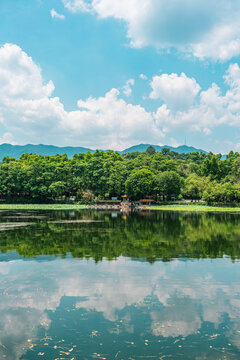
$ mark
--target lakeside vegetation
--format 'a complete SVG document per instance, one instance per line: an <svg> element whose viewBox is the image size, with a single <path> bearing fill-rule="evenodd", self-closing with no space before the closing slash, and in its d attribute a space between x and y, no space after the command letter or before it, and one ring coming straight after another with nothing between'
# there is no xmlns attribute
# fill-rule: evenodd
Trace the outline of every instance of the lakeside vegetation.
<svg viewBox="0 0 240 360"><path fill-rule="evenodd" d="M171 204L169 205L157 205L149 206L145 207L145 210L173 211L188 212L217 212L240 213L240 207L231 207L199 205L195 204L194 205L190 204ZM0 204L0 211L5 210L47 210L51 211L64 210L81 210L88 209L88 205L82 204Z"/></svg>
<svg viewBox="0 0 240 360"><path fill-rule="evenodd" d="M137 200L148 197L154 198L157 202L186 199L202 200L209 204L214 203L238 203L240 199L240 157L239 153L230 152L224 161L221 155L208 154L195 152L186 154L180 154L164 148L161 153L156 153L154 147L149 147L145 153L134 152L122 155L112 151L97 151L93 153L79 154L74 155L72 159L68 159L67 155L44 156L32 154L24 154L17 160L6 156L0 164L0 199L2 203L44 203L65 202L73 200L79 203L86 204L102 199L119 198L126 193L131 200Z"/></svg>
<svg viewBox="0 0 240 360"><path fill-rule="evenodd" d="M172 211L177 211L196 212L229 212L240 213L240 207L230 207L216 206L196 205L181 205L175 204L177 205L158 205L149 207L149 209L153 210Z"/></svg>
<svg viewBox="0 0 240 360"><path fill-rule="evenodd" d="M55 210L80 210L85 209L88 207L86 205L82 204L0 204L0 210Z"/></svg>

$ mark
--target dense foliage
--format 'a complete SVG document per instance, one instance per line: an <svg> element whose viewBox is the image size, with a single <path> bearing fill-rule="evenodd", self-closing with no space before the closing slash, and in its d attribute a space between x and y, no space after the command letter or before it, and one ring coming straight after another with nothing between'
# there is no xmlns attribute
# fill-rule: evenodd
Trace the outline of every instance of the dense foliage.
<svg viewBox="0 0 240 360"><path fill-rule="evenodd" d="M17 160L6 156L0 164L0 197L2 201L31 201L46 202L74 198L78 201L87 202L97 199L107 199L113 197L120 197L126 193L131 199L135 200L151 196L157 201L177 199L201 199L210 202L238 202L240 198L240 157L239 153L230 152L224 161L219 155L199 153L181 154L165 149L160 153L150 148L144 153L129 153L124 155L111 151L106 152L98 151L94 153L78 154L74 155L72 159L68 159L67 155L44 156L32 154L24 154Z"/></svg>

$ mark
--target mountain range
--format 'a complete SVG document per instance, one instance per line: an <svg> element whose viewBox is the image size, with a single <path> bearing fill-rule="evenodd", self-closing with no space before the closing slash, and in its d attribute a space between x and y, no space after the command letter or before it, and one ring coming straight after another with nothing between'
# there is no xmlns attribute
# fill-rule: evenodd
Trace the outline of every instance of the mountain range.
<svg viewBox="0 0 240 360"><path fill-rule="evenodd" d="M197 149L193 147L185 145L183 145L176 147L166 145L162 146L157 145L145 144L140 144L128 148L122 151L119 152L122 154L129 153L138 151L139 152L145 152L149 146L153 146L157 152L161 152L163 150L161 149L167 148L171 150L169 151L174 151L178 153L185 153L198 152L202 152L207 153L207 152L201 149Z"/></svg>
<svg viewBox="0 0 240 360"><path fill-rule="evenodd" d="M81 147L73 147L69 146L65 147L60 147L52 145L45 145L41 144L37 145L30 144L24 145L13 145L5 143L0 145L0 160L7 156L12 157L19 159L22 154L29 153L46 156L46 155L67 154L68 158L72 158L74 154L91 152L92 154L95 150L89 148ZM158 153L164 148L168 148L172 151L180 153L201 152L208 153L201 149L196 149L196 148L184 145L178 147L166 146L152 145ZM119 151L120 154L124 154L138 151L139 152L145 152L150 145L150 144L140 144L128 148L122 151Z"/></svg>

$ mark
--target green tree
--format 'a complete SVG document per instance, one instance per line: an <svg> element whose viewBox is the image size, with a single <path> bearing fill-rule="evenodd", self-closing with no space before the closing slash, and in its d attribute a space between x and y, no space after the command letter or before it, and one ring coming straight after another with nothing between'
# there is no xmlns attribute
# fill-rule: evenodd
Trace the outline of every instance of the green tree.
<svg viewBox="0 0 240 360"><path fill-rule="evenodd" d="M62 181L57 181L52 183L49 188L49 192L51 196L53 199L57 197L63 196L65 194L66 188L66 183Z"/></svg>
<svg viewBox="0 0 240 360"><path fill-rule="evenodd" d="M171 200L172 195L173 196L178 197L181 191L181 186L182 182L181 178L176 171L166 171L165 172L159 173L156 177L156 182L157 190L158 194L162 194L164 201L166 197L168 199L166 200Z"/></svg>
<svg viewBox="0 0 240 360"><path fill-rule="evenodd" d="M109 179L108 177L109 195L112 196L121 196L124 192L125 194L125 184L127 177L127 169L126 164L125 164L121 161L117 161L111 169Z"/></svg>
<svg viewBox="0 0 240 360"><path fill-rule="evenodd" d="M183 194L186 198L195 199L193 200L201 199L203 195L203 193L209 185L210 181L209 178L203 177L201 177L196 174L191 174L185 179L184 184Z"/></svg>
<svg viewBox="0 0 240 360"><path fill-rule="evenodd" d="M148 195L154 195L155 176L150 170L143 168L145 169L135 170L131 172L131 173L128 177L125 184L126 192L128 196L134 200L138 200L147 196Z"/></svg>
<svg viewBox="0 0 240 360"><path fill-rule="evenodd" d="M168 148L163 148L161 152L162 152L162 154L166 156L166 155L170 155L170 149Z"/></svg>
<svg viewBox="0 0 240 360"><path fill-rule="evenodd" d="M152 155L156 153L156 151L154 147L153 146L149 146L146 151L147 156L148 155Z"/></svg>

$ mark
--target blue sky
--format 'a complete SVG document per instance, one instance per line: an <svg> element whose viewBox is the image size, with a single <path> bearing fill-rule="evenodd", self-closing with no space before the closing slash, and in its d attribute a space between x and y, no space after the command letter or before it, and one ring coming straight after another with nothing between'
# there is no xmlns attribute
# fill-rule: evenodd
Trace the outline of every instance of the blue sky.
<svg viewBox="0 0 240 360"><path fill-rule="evenodd" d="M234 1L180 0L87 0L0 0L0 141L20 144L39 143L121 149L135 144L142 143L181 145L187 138L187 144L208 150L225 153L231 149L240 151L240 70L239 66L240 46L240 27L239 23L240 7Z"/></svg>

